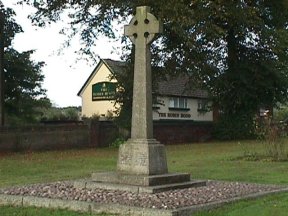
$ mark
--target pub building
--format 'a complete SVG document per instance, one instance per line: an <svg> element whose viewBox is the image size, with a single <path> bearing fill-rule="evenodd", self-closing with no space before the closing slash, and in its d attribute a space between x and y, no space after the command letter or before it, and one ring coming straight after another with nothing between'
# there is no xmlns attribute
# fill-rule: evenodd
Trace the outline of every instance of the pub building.
<svg viewBox="0 0 288 216"><path fill-rule="evenodd" d="M181 76L163 81L158 83L158 88L154 94L157 102L153 104L153 121L180 121L211 122L213 121L213 112L210 108L212 104L208 100L208 92L204 90L198 89L188 88L188 77ZM91 117L94 115L100 115L102 120L109 114L116 110L114 97L117 90L117 80L110 78L115 73L124 73L125 62L118 61L107 59L101 59L86 81L81 88L77 95L81 97L82 101L82 116Z"/></svg>

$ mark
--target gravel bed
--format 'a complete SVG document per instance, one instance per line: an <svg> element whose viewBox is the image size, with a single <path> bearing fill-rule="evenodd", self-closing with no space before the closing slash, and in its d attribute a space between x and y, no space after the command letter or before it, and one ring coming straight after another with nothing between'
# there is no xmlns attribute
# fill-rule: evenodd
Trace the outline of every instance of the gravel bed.
<svg viewBox="0 0 288 216"><path fill-rule="evenodd" d="M218 201L220 201L228 199L261 192L271 191L282 188L281 186L252 184L248 183L213 181L208 181L206 186L202 187L168 191L154 194L150 194L146 193L138 194L130 192L112 190L94 189L76 189L71 182L61 182L40 184L36 184L27 186L15 187L0 189L0 194L13 195L33 196L58 199L83 201L107 204L112 203L146 208L169 209L173 209Z"/></svg>

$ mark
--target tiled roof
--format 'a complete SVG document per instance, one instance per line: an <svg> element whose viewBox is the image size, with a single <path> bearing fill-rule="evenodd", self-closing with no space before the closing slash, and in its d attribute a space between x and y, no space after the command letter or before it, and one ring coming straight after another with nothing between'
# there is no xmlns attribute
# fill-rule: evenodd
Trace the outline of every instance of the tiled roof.
<svg viewBox="0 0 288 216"><path fill-rule="evenodd" d="M166 81L160 81L158 84L158 89L155 93L160 95L171 96L193 97L198 98L207 98L208 96L208 92L204 90L190 88L188 84L189 80L188 76L183 76L183 75L176 78L169 78L168 77ZM125 68L126 64L125 62L117 61L109 59L102 59L101 61L110 69L112 73L121 73L125 72ZM89 77L86 82L81 89L78 94L79 95L82 90L88 83ZM95 71L95 69L90 76L91 78ZM100 63L99 63L97 67L98 67Z"/></svg>
<svg viewBox="0 0 288 216"><path fill-rule="evenodd" d="M125 68L126 64L125 62L117 61L109 59L102 59L102 60L111 71L113 73L123 73Z"/></svg>
<svg viewBox="0 0 288 216"><path fill-rule="evenodd" d="M174 96L192 97L199 98L207 98L208 96L208 92L204 90L192 88L189 85L189 78L186 76L182 76L184 75L174 78L167 78L167 81L160 81L158 84L158 90L156 91L158 95Z"/></svg>
<svg viewBox="0 0 288 216"><path fill-rule="evenodd" d="M160 81L158 84L158 89L155 93L160 95L173 96L193 97L198 98L207 98L208 96L208 92L204 90L198 89L191 89L189 85L188 86L189 78L183 75L175 78L167 78L167 81ZM125 62L116 61L109 59L103 59L104 62L112 69L114 73L123 72L124 68L126 64Z"/></svg>

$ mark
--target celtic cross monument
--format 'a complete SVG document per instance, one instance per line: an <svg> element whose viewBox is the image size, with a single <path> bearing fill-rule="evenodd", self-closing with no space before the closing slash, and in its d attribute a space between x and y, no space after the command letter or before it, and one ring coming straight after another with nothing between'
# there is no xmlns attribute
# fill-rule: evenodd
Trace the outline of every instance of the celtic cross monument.
<svg viewBox="0 0 288 216"><path fill-rule="evenodd" d="M146 6L136 8L136 14L132 19L129 24L125 26L125 35L129 37L132 42L135 46L134 80L133 91L132 123L131 124L131 138L127 143L120 147L118 162L118 171L122 172L148 175L163 174L168 172L167 168L166 155L165 150L163 145L156 141L153 137L152 103L152 91L151 68L150 45L155 37L156 34L162 32L162 25L150 12L150 8Z"/></svg>
<svg viewBox="0 0 288 216"><path fill-rule="evenodd" d="M168 173L166 157L165 147L153 138L152 100L151 60L150 53L150 46L156 34L162 32L162 24L150 12L150 8L146 6L136 8L136 14L132 19L129 24L125 26L125 35L129 37L135 46L135 57L134 74L133 97L131 137L125 144L120 146L119 150L117 166L117 172L92 173L92 180L76 181L74 186L81 188L101 188L122 190L126 190L139 193L143 192L152 193L179 188L192 187L205 185L207 182L199 181L190 181L190 174L184 173Z"/></svg>

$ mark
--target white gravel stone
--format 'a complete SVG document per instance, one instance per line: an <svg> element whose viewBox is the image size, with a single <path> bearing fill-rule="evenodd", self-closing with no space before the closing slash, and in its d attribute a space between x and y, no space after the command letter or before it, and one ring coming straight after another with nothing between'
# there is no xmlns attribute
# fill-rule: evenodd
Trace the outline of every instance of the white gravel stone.
<svg viewBox="0 0 288 216"><path fill-rule="evenodd" d="M235 182L209 181L208 182L207 186L195 188L191 188L162 192L163 193L150 194L142 193L138 194L130 192L99 189L92 190L90 189L75 189L72 184L68 182L61 182L23 186L7 188L3 188L0 190L0 194L15 195L34 196L50 198L56 198L66 200L81 200L91 202L107 204L114 203L138 207L162 209L173 209L195 205L225 200L227 199L239 197L260 192L271 191L282 188L280 185L267 185L251 184Z"/></svg>

